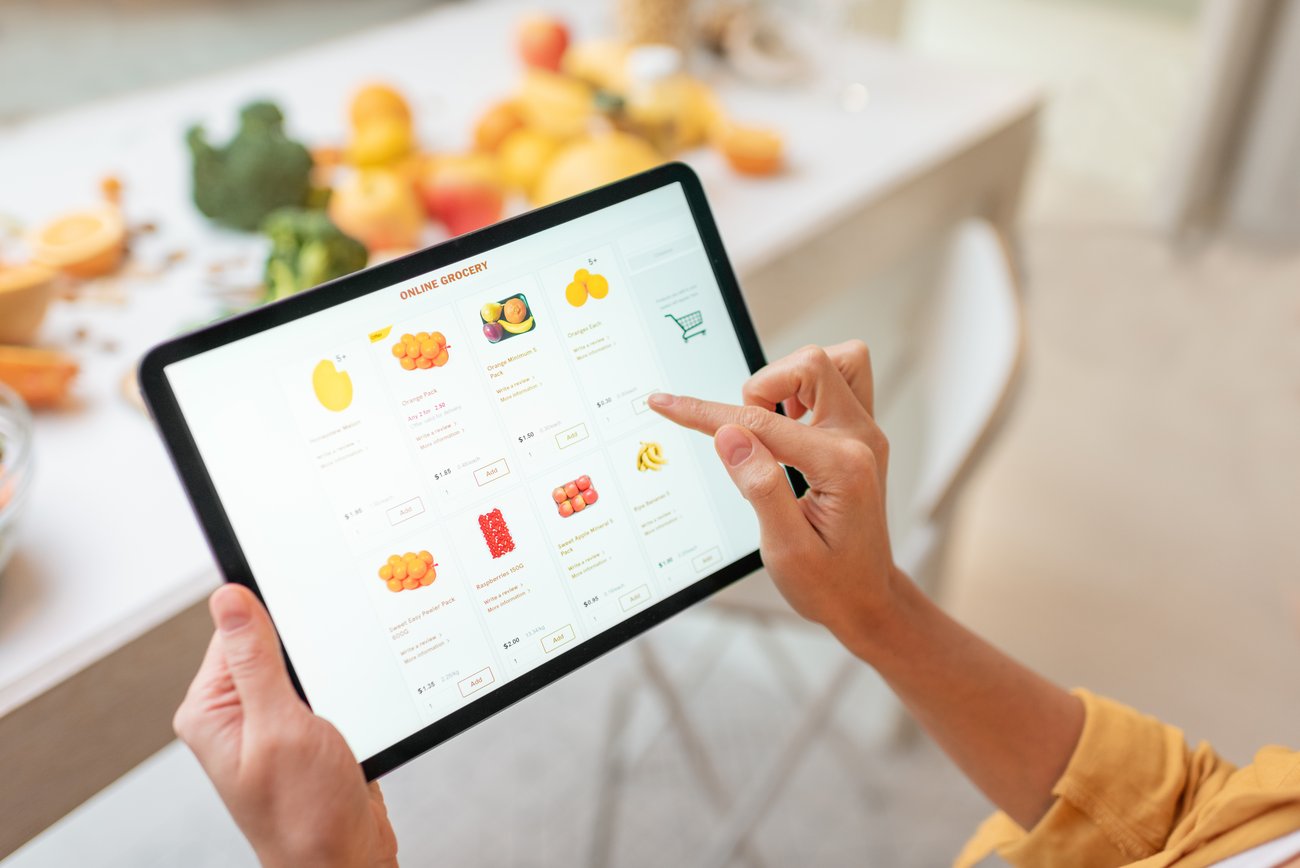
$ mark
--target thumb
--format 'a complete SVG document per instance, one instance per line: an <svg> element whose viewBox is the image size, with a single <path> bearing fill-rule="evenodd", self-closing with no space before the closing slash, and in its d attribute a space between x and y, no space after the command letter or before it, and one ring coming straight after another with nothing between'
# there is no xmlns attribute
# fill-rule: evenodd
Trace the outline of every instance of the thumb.
<svg viewBox="0 0 1300 868"><path fill-rule="evenodd" d="M241 702L247 713L254 715L298 699L289 679L275 630L265 609L249 589L240 585L226 584L213 593L208 604L217 629L217 638L224 656L225 663Z"/></svg>
<svg viewBox="0 0 1300 868"><path fill-rule="evenodd" d="M758 517L764 549L784 548L812 530L799 506L784 469L771 452L751 431L739 425L729 424L719 428L714 436L715 449L740 492L750 503Z"/></svg>

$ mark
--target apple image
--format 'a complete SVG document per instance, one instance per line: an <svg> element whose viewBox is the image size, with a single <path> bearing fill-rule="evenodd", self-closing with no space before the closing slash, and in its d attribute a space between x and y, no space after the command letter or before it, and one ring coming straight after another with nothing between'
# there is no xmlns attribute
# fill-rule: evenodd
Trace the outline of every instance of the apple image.
<svg viewBox="0 0 1300 868"><path fill-rule="evenodd" d="M491 343L498 343L504 336L505 332L501 325L495 321L491 323L485 323L482 330L485 337Z"/></svg>
<svg viewBox="0 0 1300 868"><path fill-rule="evenodd" d="M579 477L575 481L575 483L580 490L585 490L591 488L591 480L589 476L584 475Z"/></svg>
<svg viewBox="0 0 1300 868"><path fill-rule="evenodd" d="M558 487L552 491L552 497L557 504L563 503L569 497L563 487Z"/></svg>
<svg viewBox="0 0 1300 868"><path fill-rule="evenodd" d="M598 494L594 488L588 488L580 493L579 497L584 500L587 505L591 505L597 502Z"/></svg>
<svg viewBox="0 0 1300 868"><path fill-rule="evenodd" d="M558 511L561 517L569 517L573 515L575 511L575 507L567 500L558 504Z"/></svg>
<svg viewBox="0 0 1300 868"><path fill-rule="evenodd" d="M556 19L543 16L529 16L521 21L517 33L517 45L520 56L527 66L545 69L555 72L560 71L561 61L569 43L569 32L564 23Z"/></svg>
<svg viewBox="0 0 1300 868"><path fill-rule="evenodd" d="M579 512L585 509L587 505L586 501L580 494L568 500L575 512Z"/></svg>
<svg viewBox="0 0 1300 868"><path fill-rule="evenodd" d="M579 495L580 491L576 483L570 482L564 486L564 489L568 498L573 498Z"/></svg>

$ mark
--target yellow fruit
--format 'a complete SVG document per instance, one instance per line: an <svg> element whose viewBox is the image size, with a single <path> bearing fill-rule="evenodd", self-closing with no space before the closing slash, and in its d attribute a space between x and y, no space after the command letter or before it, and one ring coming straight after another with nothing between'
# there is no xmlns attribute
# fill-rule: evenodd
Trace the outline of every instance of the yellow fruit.
<svg viewBox="0 0 1300 868"><path fill-rule="evenodd" d="M509 134L524 126L524 118L516 101L511 100L496 103L489 107L479 119L475 126L474 135L475 146L479 151L496 152Z"/></svg>
<svg viewBox="0 0 1300 868"><path fill-rule="evenodd" d="M783 163L783 145L781 137L772 130L735 124L726 124L718 132L714 141L732 167L740 173L754 175L771 175L781 170Z"/></svg>
<svg viewBox="0 0 1300 868"><path fill-rule="evenodd" d="M413 132L409 121L393 116L381 116L368 120L357 127L347 151L347 158L353 164L361 167L378 166L395 163L410 154L414 147Z"/></svg>
<svg viewBox="0 0 1300 868"><path fill-rule="evenodd" d="M504 320L499 323L506 332L517 335L522 334L532 329L534 324L534 318L531 316L521 322L517 323L513 323Z"/></svg>
<svg viewBox="0 0 1300 868"><path fill-rule="evenodd" d="M497 321L501 318L503 311L503 304L495 302L487 302L481 309L480 313L481 317L485 323L492 323Z"/></svg>
<svg viewBox="0 0 1300 868"><path fill-rule="evenodd" d="M508 185L529 195L546 167L561 147L561 141L537 129L523 128L512 132L504 139L498 151L498 158L501 176Z"/></svg>
<svg viewBox="0 0 1300 868"><path fill-rule="evenodd" d="M662 157L644 140L627 133L612 131L587 137L569 145L552 160L539 182L531 198L534 205L549 204L654 167L662 162Z"/></svg>
<svg viewBox="0 0 1300 868"><path fill-rule="evenodd" d="M411 115L409 105L401 92L386 84L373 83L364 86L353 96L350 107L350 117L353 126L357 128L378 117L394 117L410 125Z"/></svg>
<svg viewBox="0 0 1300 868"><path fill-rule="evenodd" d="M339 412L350 406L353 396L353 386L349 375L336 369L334 363L329 360L321 360L314 370L312 379L313 389L318 400L328 411Z"/></svg>
<svg viewBox="0 0 1300 868"><path fill-rule="evenodd" d="M527 125L556 138L565 139L583 134L595 113L594 90L575 78L541 69L531 68L526 72L517 100Z"/></svg>
<svg viewBox="0 0 1300 868"><path fill-rule="evenodd" d="M631 46L620 40L608 39L587 41L568 46L560 66L565 74L583 81L596 88L614 93L626 93L628 89L626 70L627 58Z"/></svg>
<svg viewBox="0 0 1300 868"><path fill-rule="evenodd" d="M581 283L575 282L571 282L566 288L565 297L569 304L575 307L579 307L586 303L588 296L588 290L586 286Z"/></svg>
<svg viewBox="0 0 1300 868"><path fill-rule="evenodd" d="M117 269L126 251L126 228L119 209L106 205L73 212L61 216L33 233L29 240L35 263L60 270L74 277L89 278L103 275Z"/></svg>
<svg viewBox="0 0 1300 868"><path fill-rule="evenodd" d="M361 241L371 250L390 249L408 249L417 246L424 219L422 208L410 183L402 174L391 169L373 168L353 173L336 186L330 198L328 212L331 219L342 231Z"/></svg>
<svg viewBox="0 0 1300 868"><path fill-rule="evenodd" d="M43 320L52 297L56 272L50 267L33 263L14 265L0 264L0 344L27 344L34 339Z"/></svg>
<svg viewBox="0 0 1300 868"><path fill-rule="evenodd" d="M587 280L586 287L592 298L598 299L602 299L606 297L608 293L609 287L607 279L603 275L597 274L593 274Z"/></svg>

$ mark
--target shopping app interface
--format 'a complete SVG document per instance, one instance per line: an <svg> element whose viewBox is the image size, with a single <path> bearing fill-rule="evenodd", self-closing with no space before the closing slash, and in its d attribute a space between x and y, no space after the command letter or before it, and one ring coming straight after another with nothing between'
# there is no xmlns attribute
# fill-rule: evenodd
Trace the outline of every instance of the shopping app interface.
<svg viewBox="0 0 1300 868"><path fill-rule="evenodd" d="M313 708L338 726L359 759L370 756L756 549L757 526L704 436L664 422L645 402L657 390L735 402L749 370L682 190L676 183L338 306L168 366L166 374Z"/></svg>

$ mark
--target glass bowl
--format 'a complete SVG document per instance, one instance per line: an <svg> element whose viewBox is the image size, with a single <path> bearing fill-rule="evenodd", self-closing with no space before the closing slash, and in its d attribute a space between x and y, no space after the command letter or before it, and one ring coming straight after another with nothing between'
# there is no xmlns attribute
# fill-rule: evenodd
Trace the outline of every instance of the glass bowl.
<svg viewBox="0 0 1300 868"><path fill-rule="evenodd" d="M17 525L25 504L32 473L32 420L25 403L12 389L0 382L0 574L4 571L12 555L16 544Z"/></svg>

